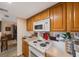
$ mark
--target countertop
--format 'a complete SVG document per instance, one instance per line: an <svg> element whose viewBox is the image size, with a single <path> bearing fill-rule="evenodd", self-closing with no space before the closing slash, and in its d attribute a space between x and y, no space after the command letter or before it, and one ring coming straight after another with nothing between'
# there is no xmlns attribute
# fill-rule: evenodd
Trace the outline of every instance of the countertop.
<svg viewBox="0 0 79 59"><path fill-rule="evenodd" d="M65 52L59 50L55 47L52 47L52 48L46 51L46 56L49 57L72 57L72 56Z"/></svg>
<svg viewBox="0 0 79 59"><path fill-rule="evenodd" d="M60 42L54 41L53 42L53 43L51 47L46 51L46 56L49 57L72 57L72 55L68 54L65 50L65 42L59 41Z"/></svg>
<svg viewBox="0 0 79 59"><path fill-rule="evenodd" d="M62 51L56 47L54 46L53 46L46 51L46 56L49 57L71 57L71 55L70 55L64 51Z"/></svg>
<svg viewBox="0 0 79 59"><path fill-rule="evenodd" d="M28 42L28 43L34 40L36 40L36 37L32 37L34 38L27 38L23 40L27 42Z"/></svg>
<svg viewBox="0 0 79 59"><path fill-rule="evenodd" d="M66 42L62 42L52 41L54 40L50 41L53 43L51 47L47 50L46 51L46 56L49 57L73 57L71 55L65 52L65 48L64 43ZM28 42L28 43L34 40L36 40L36 38L25 38L27 39L23 39Z"/></svg>

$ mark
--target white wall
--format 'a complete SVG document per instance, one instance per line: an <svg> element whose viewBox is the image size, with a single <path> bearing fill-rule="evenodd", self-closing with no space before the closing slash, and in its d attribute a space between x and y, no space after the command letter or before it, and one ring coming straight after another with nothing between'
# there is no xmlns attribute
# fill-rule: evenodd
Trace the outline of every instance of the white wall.
<svg viewBox="0 0 79 59"><path fill-rule="evenodd" d="M24 32L26 32L26 20L21 19L17 19L17 56L18 56L22 54L22 37L24 36Z"/></svg>
<svg viewBox="0 0 79 59"><path fill-rule="evenodd" d="M17 24L14 22L3 20L2 21L2 25L1 28L2 26L1 31L2 33L11 34L12 34L12 27L13 23L15 25ZM5 27L11 27L11 31L5 31Z"/></svg>
<svg viewBox="0 0 79 59"><path fill-rule="evenodd" d="M8 21L2 21L2 25L1 28L2 26L1 31L2 33L11 34L12 34L12 23ZM11 27L11 31L5 31L6 26L7 27Z"/></svg>

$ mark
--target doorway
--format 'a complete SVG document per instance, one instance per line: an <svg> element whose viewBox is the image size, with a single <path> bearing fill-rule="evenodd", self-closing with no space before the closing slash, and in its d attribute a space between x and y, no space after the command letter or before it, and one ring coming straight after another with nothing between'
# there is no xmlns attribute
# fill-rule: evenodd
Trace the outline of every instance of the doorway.
<svg viewBox="0 0 79 59"><path fill-rule="evenodd" d="M8 21L4 21L6 20L2 21L1 22L1 35L0 48L0 57L13 57L17 55L17 25L15 23Z"/></svg>

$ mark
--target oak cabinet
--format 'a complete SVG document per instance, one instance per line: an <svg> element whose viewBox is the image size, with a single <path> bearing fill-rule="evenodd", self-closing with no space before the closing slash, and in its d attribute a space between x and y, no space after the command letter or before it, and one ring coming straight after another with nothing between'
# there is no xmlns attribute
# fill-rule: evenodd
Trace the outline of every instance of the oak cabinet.
<svg viewBox="0 0 79 59"><path fill-rule="evenodd" d="M22 50L23 56L28 57L29 55L29 47L28 42L27 42L23 40L22 43Z"/></svg>
<svg viewBox="0 0 79 59"><path fill-rule="evenodd" d="M45 10L40 13L40 20L44 20L49 17L49 9Z"/></svg>
<svg viewBox="0 0 79 59"><path fill-rule="evenodd" d="M65 3L60 3L50 8L50 13L51 25L51 31L66 31L66 7Z"/></svg>
<svg viewBox="0 0 79 59"><path fill-rule="evenodd" d="M31 17L30 22L30 31L33 31L33 17Z"/></svg>
<svg viewBox="0 0 79 59"><path fill-rule="evenodd" d="M67 3L67 30L70 31L78 32L79 30L79 2L74 2L72 3Z"/></svg>
<svg viewBox="0 0 79 59"><path fill-rule="evenodd" d="M28 20L27 18L27 31L33 31L33 18L29 18Z"/></svg>
<svg viewBox="0 0 79 59"><path fill-rule="evenodd" d="M49 9L45 10L35 15L34 16L34 21L36 22L37 21L44 20L49 17L49 10L47 10Z"/></svg>
<svg viewBox="0 0 79 59"><path fill-rule="evenodd" d="M29 30L29 21L30 20L26 19L26 28L28 32Z"/></svg>
<svg viewBox="0 0 79 59"><path fill-rule="evenodd" d="M37 21L44 20L47 18L50 18L50 26L51 24L50 28L51 32L65 32L63 31L74 32L72 31L77 32L79 31L79 15L78 17L79 13L79 2L68 2L66 3L59 3L41 12L33 16L27 20L27 30L29 31L33 31L33 23Z"/></svg>
<svg viewBox="0 0 79 59"><path fill-rule="evenodd" d="M73 4L72 6L73 3L67 3L67 31L70 32L72 31L73 27L73 21L72 18L73 20L72 16L73 16L72 12L72 8Z"/></svg>
<svg viewBox="0 0 79 59"><path fill-rule="evenodd" d="M27 20L27 31L33 31L33 24L34 22L42 20L49 17L49 10L45 10L45 11L37 14L28 19Z"/></svg>
<svg viewBox="0 0 79 59"><path fill-rule="evenodd" d="M40 13L33 16L34 18L34 22L39 21L40 21L40 14Z"/></svg>
<svg viewBox="0 0 79 59"><path fill-rule="evenodd" d="M74 31L79 31L79 3L74 3L73 6L73 18L74 24L73 22L74 26Z"/></svg>
<svg viewBox="0 0 79 59"><path fill-rule="evenodd" d="M27 31L31 31L31 22L30 21L32 20L29 19L28 18L26 23L27 25Z"/></svg>

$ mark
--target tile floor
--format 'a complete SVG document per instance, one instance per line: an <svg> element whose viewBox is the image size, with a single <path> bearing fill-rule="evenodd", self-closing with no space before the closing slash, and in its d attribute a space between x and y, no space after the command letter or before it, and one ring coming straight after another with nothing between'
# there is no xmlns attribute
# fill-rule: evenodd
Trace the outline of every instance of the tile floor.
<svg viewBox="0 0 79 59"><path fill-rule="evenodd" d="M17 44L16 44L9 46L8 50L1 52L1 48L0 51L0 57L16 57L17 55Z"/></svg>

